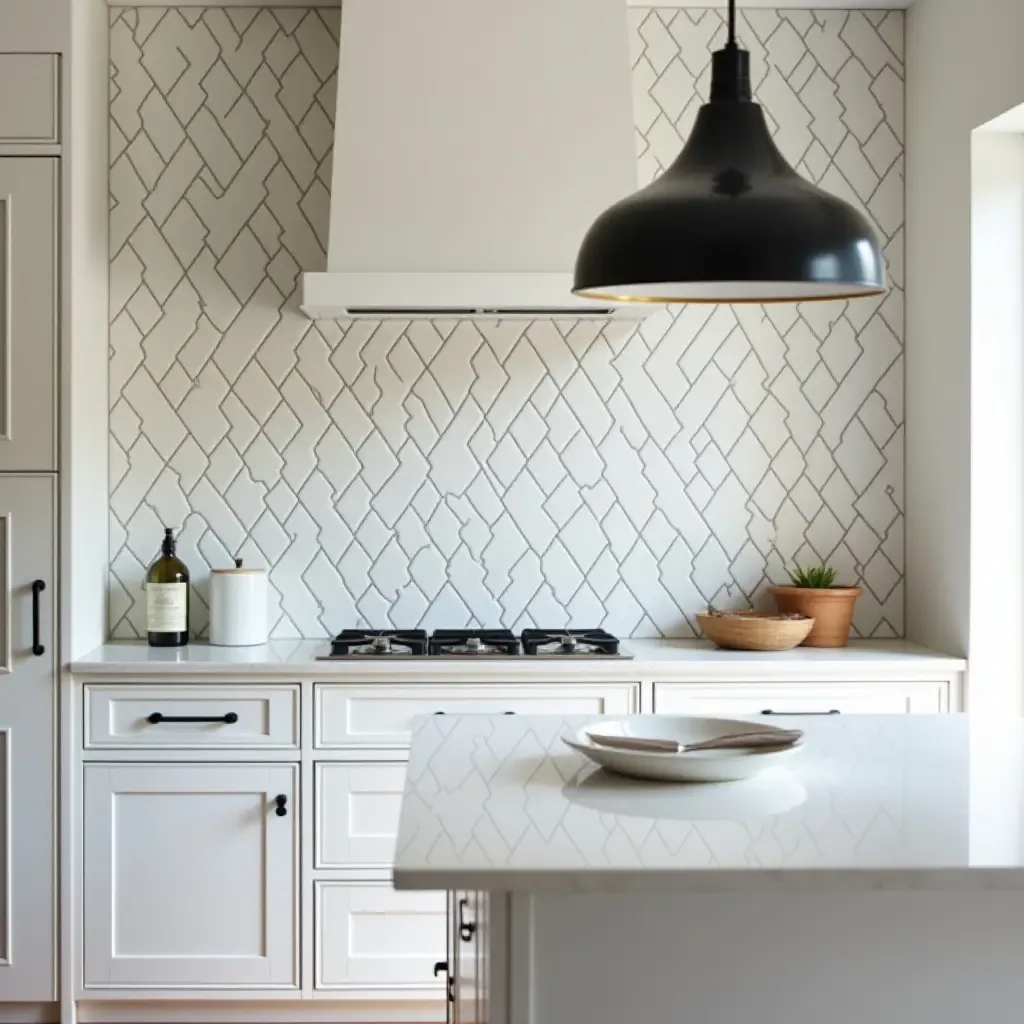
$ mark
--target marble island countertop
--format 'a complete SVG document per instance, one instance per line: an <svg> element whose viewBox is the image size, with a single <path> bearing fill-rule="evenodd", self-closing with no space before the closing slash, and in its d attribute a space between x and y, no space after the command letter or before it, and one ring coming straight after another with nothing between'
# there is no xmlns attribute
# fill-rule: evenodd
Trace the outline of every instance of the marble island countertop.
<svg viewBox="0 0 1024 1024"><path fill-rule="evenodd" d="M214 675L328 677L345 676L390 679L520 678L633 680L674 677L682 669L699 671L702 678L738 678L751 671L758 678L813 678L821 672L830 679L878 677L886 671L925 678L928 672L953 673L964 670L965 661L900 640L856 641L846 648L833 650L804 648L782 653L721 651L706 641L626 639L621 648L633 656L629 659L560 659L523 657L507 659L444 658L316 660L330 648L326 640L278 640L258 647L230 648L195 642L183 648L152 648L143 642L118 642L107 644L72 662L71 669L76 676L126 677L180 675Z"/></svg>
<svg viewBox="0 0 1024 1024"><path fill-rule="evenodd" d="M982 725L964 716L849 716L795 720L807 733L805 749L789 763L744 782L692 786L645 782L608 775L562 744L560 737L589 720L551 716L492 718L450 716L423 720L414 735L394 866L396 888L550 892L795 891L806 889L934 889L1022 887L1024 881L1024 725L1019 719Z"/></svg>

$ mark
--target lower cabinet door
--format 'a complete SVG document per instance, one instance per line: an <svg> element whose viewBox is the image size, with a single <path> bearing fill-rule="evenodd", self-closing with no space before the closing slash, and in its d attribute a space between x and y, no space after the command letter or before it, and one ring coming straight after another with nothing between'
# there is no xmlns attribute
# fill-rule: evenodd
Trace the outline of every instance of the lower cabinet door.
<svg viewBox="0 0 1024 1024"><path fill-rule="evenodd" d="M56 599L59 591L55 561L55 481L52 477L5 474L0 480L0 1002L47 1002L55 999L55 830L54 725L56 682ZM0 173L0 208L5 181Z"/></svg>
<svg viewBox="0 0 1024 1024"><path fill-rule="evenodd" d="M454 972L454 996L453 1019L456 1024L480 1024L479 990L482 979L479 952L480 937L478 915L479 894L471 891L457 891L454 895L454 920L453 943L457 944Z"/></svg>
<svg viewBox="0 0 1024 1024"><path fill-rule="evenodd" d="M166 989L289 988L298 987L297 815L298 765L130 764L90 764L84 767L84 976L86 988Z"/></svg>
<svg viewBox="0 0 1024 1024"><path fill-rule="evenodd" d="M490 893L478 892L475 896L475 959L476 1019L479 1024L488 1024L490 1017L490 989L491 983L490 960L490 946L492 931L490 913Z"/></svg>
<svg viewBox="0 0 1024 1024"><path fill-rule="evenodd" d="M357 994L371 990L379 999L437 999L439 1006L445 997L445 979L434 975L434 964L445 959L446 941L446 895L442 892L395 891L387 882L376 883L318 879L315 884L315 988Z"/></svg>

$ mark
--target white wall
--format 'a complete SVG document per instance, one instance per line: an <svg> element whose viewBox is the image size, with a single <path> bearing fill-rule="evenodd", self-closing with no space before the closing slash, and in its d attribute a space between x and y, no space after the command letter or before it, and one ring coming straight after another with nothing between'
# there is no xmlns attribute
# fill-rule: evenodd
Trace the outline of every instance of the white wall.
<svg viewBox="0 0 1024 1024"><path fill-rule="evenodd" d="M907 30L907 145L908 299L907 322L907 551L908 635L915 640L954 652L976 654L970 637L971 501L971 131L1024 101L1024 64L1019 55L1024 32L1024 5L1017 0L923 0L909 11ZM1005 537L985 533L981 522L976 524L979 554L990 560L1001 560ZM972 674L972 693L983 696L986 677L981 660ZM1020 564L1005 566L1004 574L1019 588Z"/></svg>
<svg viewBox="0 0 1024 1024"><path fill-rule="evenodd" d="M1024 443L1024 173L1024 136L1017 133L978 130L972 140L971 367L971 500L970 647L973 678L980 683L971 695L971 711L1017 712L1023 711L1024 641L1021 625L1024 620Z"/></svg>

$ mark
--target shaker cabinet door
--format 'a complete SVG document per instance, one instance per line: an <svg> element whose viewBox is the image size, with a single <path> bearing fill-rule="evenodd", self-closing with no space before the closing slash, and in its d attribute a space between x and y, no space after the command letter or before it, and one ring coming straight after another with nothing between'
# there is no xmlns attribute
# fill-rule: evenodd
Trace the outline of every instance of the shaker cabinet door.
<svg viewBox="0 0 1024 1024"><path fill-rule="evenodd" d="M57 328L59 314L57 265L58 187L58 160L50 158L0 158L0 471L51 471L57 468L56 364Z"/></svg>
<svg viewBox="0 0 1024 1024"><path fill-rule="evenodd" d="M454 969L454 996L452 1012L454 1024L483 1024L479 1017L479 988L481 981L479 901L479 894L473 891L457 891L454 895L452 910L454 916L452 940L457 950Z"/></svg>
<svg viewBox="0 0 1024 1024"><path fill-rule="evenodd" d="M84 769L84 886L85 988L178 989L297 988L297 765L177 764L120 764L87 764Z"/></svg>
<svg viewBox="0 0 1024 1024"><path fill-rule="evenodd" d="M55 777L54 726L56 679L55 481L52 477L11 475L0 476L0 1002L52 1001L55 997Z"/></svg>

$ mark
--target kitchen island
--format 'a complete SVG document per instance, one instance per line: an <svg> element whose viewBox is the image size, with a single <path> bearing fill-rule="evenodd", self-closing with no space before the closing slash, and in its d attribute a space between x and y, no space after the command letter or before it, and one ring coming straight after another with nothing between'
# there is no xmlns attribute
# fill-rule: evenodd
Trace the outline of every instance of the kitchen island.
<svg viewBox="0 0 1024 1024"><path fill-rule="evenodd" d="M805 748L791 763L747 782L697 786L663 785L607 776L560 742L586 718L461 716L423 720L413 738L394 866L396 889L448 890L451 923L448 964L455 1019L505 1024L664 1022L794 1024L956 1024L1013 1019L1024 999L1024 725L1017 721L982 725L961 716L834 716L797 720L807 733Z"/></svg>

